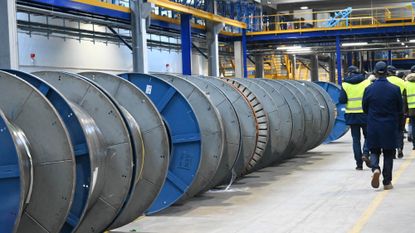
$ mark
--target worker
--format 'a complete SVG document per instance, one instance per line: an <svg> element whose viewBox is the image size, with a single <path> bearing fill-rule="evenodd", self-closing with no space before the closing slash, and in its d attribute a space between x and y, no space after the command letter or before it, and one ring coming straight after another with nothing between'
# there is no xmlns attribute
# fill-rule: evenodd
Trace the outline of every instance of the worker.
<svg viewBox="0 0 415 233"><path fill-rule="evenodd" d="M399 123L399 113L403 106L402 96L399 87L387 81L387 66L385 62L378 62L374 68L377 79L373 84L366 88L363 98L363 109L366 114L367 112L367 145L370 151L371 166L373 174L371 184L373 188L379 188L381 171L379 164L380 155L383 153L384 160L383 167L383 181L384 189L388 190L393 188L392 181L393 159L394 152L397 147L397 142Z"/></svg>
<svg viewBox="0 0 415 233"><path fill-rule="evenodd" d="M388 66L387 67L387 80L391 83L395 85L400 88L401 94L405 104L405 100L406 92L405 87L406 85L404 80L396 76L397 74L397 70L395 66L390 65ZM404 113L406 108L404 103L404 105L399 114L400 114L399 125L397 143L398 141L398 149L397 147L398 154L398 158L403 158L404 154L403 155L404 140L405 120L406 118ZM394 158L396 158L395 156L394 154Z"/></svg>
<svg viewBox="0 0 415 233"><path fill-rule="evenodd" d="M347 76L343 81L342 90L340 94L339 102L342 104L346 104L346 108L345 115L346 124L350 126L351 130L351 134L353 139L353 148L354 156L356 164L356 170L363 170L363 161L370 168L369 151L366 145L366 138L367 132L366 127L367 121L367 117L362 108L362 100L365 88L370 85L370 81L362 74L361 74L356 66L350 66L347 71ZM361 135L361 130L364 137L363 149L362 153Z"/></svg>
<svg viewBox="0 0 415 233"><path fill-rule="evenodd" d="M413 137L414 133L415 117L415 66L412 66L411 71L411 73L407 75L406 80L407 80L406 84L407 104L408 112L408 116L410 119L410 124L412 135L411 140L413 144L413 150L415 150L415 141Z"/></svg>

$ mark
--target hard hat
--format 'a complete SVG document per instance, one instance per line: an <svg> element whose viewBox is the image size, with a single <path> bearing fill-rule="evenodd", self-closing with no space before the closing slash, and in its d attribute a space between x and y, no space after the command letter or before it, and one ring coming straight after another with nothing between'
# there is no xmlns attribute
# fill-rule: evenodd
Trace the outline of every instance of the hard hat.
<svg viewBox="0 0 415 233"><path fill-rule="evenodd" d="M411 73L415 73L415 65L411 67Z"/></svg>

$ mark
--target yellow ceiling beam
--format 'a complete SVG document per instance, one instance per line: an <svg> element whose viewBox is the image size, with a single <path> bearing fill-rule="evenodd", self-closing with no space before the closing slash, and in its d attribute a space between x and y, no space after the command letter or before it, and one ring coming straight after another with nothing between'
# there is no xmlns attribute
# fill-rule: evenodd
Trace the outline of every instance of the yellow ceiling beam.
<svg viewBox="0 0 415 233"><path fill-rule="evenodd" d="M191 7L183 5L179 3L173 2L166 0L148 0L148 2L152 3L160 7L181 13L190 14L196 17L207 20L219 23L224 23L227 25L245 29L248 28L246 24L242 22L217 15L201 10Z"/></svg>

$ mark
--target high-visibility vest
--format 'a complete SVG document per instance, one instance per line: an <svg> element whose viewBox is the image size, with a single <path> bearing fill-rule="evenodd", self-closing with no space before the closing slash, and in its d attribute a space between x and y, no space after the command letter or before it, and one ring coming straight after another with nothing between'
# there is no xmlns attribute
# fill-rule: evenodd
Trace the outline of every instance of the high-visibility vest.
<svg viewBox="0 0 415 233"><path fill-rule="evenodd" d="M409 110L410 109L415 109L415 82L413 82L407 81L406 83L407 101Z"/></svg>
<svg viewBox="0 0 415 233"><path fill-rule="evenodd" d="M347 95L347 99L348 99L346 106L346 113L363 113L364 111L363 112L362 102L365 89L371 84L370 80L367 79L357 84L352 84L344 82L342 86Z"/></svg>
<svg viewBox="0 0 415 233"><path fill-rule="evenodd" d="M400 78L396 76L391 76L387 77L387 80L391 83L399 87L401 91L401 94L403 94L406 87L405 81Z"/></svg>

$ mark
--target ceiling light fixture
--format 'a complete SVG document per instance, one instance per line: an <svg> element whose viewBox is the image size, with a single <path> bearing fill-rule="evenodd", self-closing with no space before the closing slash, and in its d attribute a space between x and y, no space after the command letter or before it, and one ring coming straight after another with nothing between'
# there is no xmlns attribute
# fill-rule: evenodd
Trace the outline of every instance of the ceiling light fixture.
<svg viewBox="0 0 415 233"><path fill-rule="evenodd" d="M415 39L411 39L413 40L409 40L410 43L415 43Z"/></svg>
<svg viewBox="0 0 415 233"><path fill-rule="evenodd" d="M401 45L404 46L406 44L402 42Z"/></svg>
<svg viewBox="0 0 415 233"><path fill-rule="evenodd" d="M304 6L300 7L301 10L305 10L309 9L308 6Z"/></svg>
<svg viewBox="0 0 415 233"><path fill-rule="evenodd" d="M368 45L368 42L355 42L351 43L343 43L342 46L344 47L359 46L363 46Z"/></svg>
<svg viewBox="0 0 415 233"><path fill-rule="evenodd" d="M277 47L277 50L291 50L300 49L303 47L299 46L285 46L283 47Z"/></svg>

